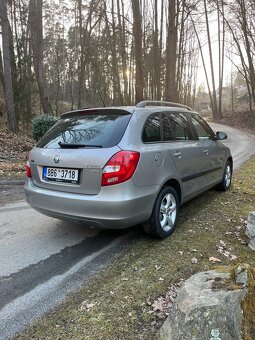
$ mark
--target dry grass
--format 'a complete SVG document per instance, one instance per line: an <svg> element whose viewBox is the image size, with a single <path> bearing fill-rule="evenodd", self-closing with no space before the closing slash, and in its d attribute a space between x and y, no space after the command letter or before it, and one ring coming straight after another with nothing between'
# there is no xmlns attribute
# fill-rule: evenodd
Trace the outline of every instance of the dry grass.
<svg viewBox="0 0 255 340"><path fill-rule="evenodd" d="M251 268L249 271L249 288L248 293L242 304L242 308L244 312L243 331L243 335L245 340L254 340L255 330L255 268Z"/></svg>

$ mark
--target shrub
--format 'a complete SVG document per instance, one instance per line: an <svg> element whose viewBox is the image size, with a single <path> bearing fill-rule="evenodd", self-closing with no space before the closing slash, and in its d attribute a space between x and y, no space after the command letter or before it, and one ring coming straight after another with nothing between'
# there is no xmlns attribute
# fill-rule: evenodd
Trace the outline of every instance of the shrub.
<svg viewBox="0 0 255 340"><path fill-rule="evenodd" d="M59 118L49 114L42 114L44 115L36 116L32 121L32 132L33 138L37 141L57 122Z"/></svg>

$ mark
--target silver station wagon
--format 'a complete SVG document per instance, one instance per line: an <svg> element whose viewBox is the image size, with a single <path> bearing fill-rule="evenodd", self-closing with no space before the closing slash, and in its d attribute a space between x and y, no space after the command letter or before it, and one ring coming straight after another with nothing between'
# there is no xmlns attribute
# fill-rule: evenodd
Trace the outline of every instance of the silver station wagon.
<svg viewBox="0 0 255 340"><path fill-rule="evenodd" d="M229 148L220 142L228 137L224 132L214 133L207 123L196 113L184 105L166 102L143 101L132 107L108 107L78 110L62 114L60 119L42 138L30 153L26 169L27 177L25 188L27 202L35 209L44 214L56 218L81 222L85 225L103 228L126 228L143 223L146 233L164 239L173 232L177 223L180 205L216 185L221 190L228 190L231 184L233 161Z"/></svg>

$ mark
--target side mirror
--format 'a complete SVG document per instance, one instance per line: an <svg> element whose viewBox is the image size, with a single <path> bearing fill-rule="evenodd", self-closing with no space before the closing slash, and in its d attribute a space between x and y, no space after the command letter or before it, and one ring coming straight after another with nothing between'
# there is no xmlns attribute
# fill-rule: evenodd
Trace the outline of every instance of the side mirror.
<svg viewBox="0 0 255 340"><path fill-rule="evenodd" d="M228 138L226 133L221 131L217 132L216 133L216 139L219 140L226 140Z"/></svg>

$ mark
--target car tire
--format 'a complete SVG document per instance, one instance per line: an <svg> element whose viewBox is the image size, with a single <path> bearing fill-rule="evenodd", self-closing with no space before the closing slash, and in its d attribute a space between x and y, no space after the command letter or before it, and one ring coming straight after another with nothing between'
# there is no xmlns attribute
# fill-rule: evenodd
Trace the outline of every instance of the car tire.
<svg viewBox="0 0 255 340"><path fill-rule="evenodd" d="M179 212L179 201L178 196L174 188L166 186L162 189L159 194L154 204L153 210L150 218L148 222L144 224L144 231L149 235L163 239L171 235L175 228L177 223Z"/></svg>
<svg viewBox="0 0 255 340"><path fill-rule="evenodd" d="M230 189L232 178L232 165L230 161L227 161L225 168L223 177L221 183L218 184L216 188L221 191L226 191Z"/></svg>

